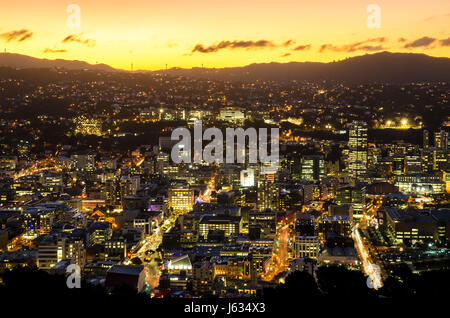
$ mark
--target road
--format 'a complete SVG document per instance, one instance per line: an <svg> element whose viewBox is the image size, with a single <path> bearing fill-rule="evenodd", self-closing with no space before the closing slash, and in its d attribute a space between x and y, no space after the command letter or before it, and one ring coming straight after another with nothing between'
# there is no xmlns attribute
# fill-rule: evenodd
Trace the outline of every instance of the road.
<svg viewBox="0 0 450 318"><path fill-rule="evenodd" d="M50 157L41 160L36 162L32 165L26 168L22 169L14 175L14 179L18 179L24 176L33 175L41 172L47 170L56 170L54 171L61 170L57 166L54 158L50 156Z"/></svg>
<svg viewBox="0 0 450 318"><path fill-rule="evenodd" d="M201 194L199 196L201 202L208 203L210 202L210 196L213 191L215 191L215 182L216 172L213 172L213 175L211 176L211 180L209 181L205 191Z"/></svg>
<svg viewBox="0 0 450 318"><path fill-rule="evenodd" d="M263 281L271 281L278 275L283 272L287 270L289 263L288 240L292 240L292 234L290 228L291 223L283 223L277 230L274 246L272 254L272 258L271 263L268 270L264 276Z"/></svg>
<svg viewBox="0 0 450 318"><path fill-rule="evenodd" d="M367 248L364 243L363 239L362 239L358 229L360 228L356 225L352 230L352 235L357 251L362 262L363 268L364 273L370 277L371 286L375 289L382 287L382 280L380 267L374 263Z"/></svg>

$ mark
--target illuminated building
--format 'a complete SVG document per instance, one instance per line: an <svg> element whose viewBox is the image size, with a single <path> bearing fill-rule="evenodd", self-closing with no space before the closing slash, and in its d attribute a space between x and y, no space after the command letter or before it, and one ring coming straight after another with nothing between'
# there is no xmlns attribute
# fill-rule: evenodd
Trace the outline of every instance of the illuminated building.
<svg viewBox="0 0 450 318"><path fill-rule="evenodd" d="M0 169L12 170L16 169L18 162L17 156L1 156L0 159Z"/></svg>
<svg viewBox="0 0 450 318"><path fill-rule="evenodd" d="M168 200L169 208L176 212L187 212L191 211L194 203L194 190L186 187L175 187L169 189L168 194Z"/></svg>
<svg viewBox="0 0 450 318"><path fill-rule="evenodd" d="M444 170L446 166L449 161L450 156L450 152L446 149L440 148L429 148L422 150L421 158L422 162L422 172L431 174L436 171Z"/></svg>
<svg viewBox="0 0 450 318"><path fill-rule="evenodd" d="M279 209L279 188L277 184L263 177L258 183L257 198L257 209L260 210L270 209L277 210Z"/></svg>
<svg viewBox="0 0 450 318"><path fill-rule="evenodd" d="M100 164L103 169L110 170L116 170L117 168L117 158L102 158L101 157Z"/></svg>
<svg viewBox="0 0 450 318"><path fill-rule="evenodd" d="M204 262L199 262L195 263L193 267L192 284L193 290L196 295L199 295L212 293L213 289L213 285L215 277L215 272L213 264L207 261L202 261Z"/></svg>
<svg viewBox="0 0 450 318"><path fill-rule="evenodd" d="M318 232L318 236L321 243L325 243L327 232L331 232L344 237L350 237L351 235L352 222L350 217L344 216L334 216L332 217L326 217L316 220Z"/></svg>
<svg viewBox="0 0 450 318"><path fill-rule="evenodd" d="M169 155L166 153L161 152L157 155L156 160L156 170L159 174L163 175L167 175L168 173L168 167L170 166L169 161Z"/></svg>
<svg viewBox="0 0 450 318"><path fill-rule="evenodd" d="M102 134L102 123L100 119L90 118L88 118L84 116L81 116L74 119L74 122L76 126L75 129L75 134L88 135L92 135L101 136Z"/></svg>
<svg viewBox="0 0 450 318"><path fill-rule="evenodd" d="M295 271L300 271L309 273L311 276L315 276L315 273L317 269L317 260L309 258L296 258L292 263L290 269L292 272Z"/></svg>
<svg viewBox="0 0 450 318"><path fill-rule="evenodd" d="M443 175L443 181L445 182L446 186L446 192L449 193L450 193L450 172L444 172Z"/></svg>
<svg viewBox="0 0 450 318"><path fill-rule="evenodd" d="M244 111L242 108L232 107L221 108L218 119L231 122L242 122L245 120L245 116Z"/></svg>
<svg viewBox="0 0 450 318"><path fill-rule="evenodd" d="M407 194L419 194L423 195L434 194L441 194L445 192L445 182L440 180L439 177L432 175L405 175L401 176L397 176L395 182L395 186L398 186L400 192Z"/></svg>
<svg viewBox="0 0 450 318"><path fill-rule="evenodd" d="M349 151L349 172L351 176L358 179L362 175L366 173L367 167L367 127L367 123L363 122L353 122L349 128L349 139L348 143Z"/></svg>
<svg viewBox="0 0 450 318"><path fill-rule="evenodd" d="M386 222L385 225L391 232L395 238L397 243L403 243L407 241L437 242L444 243L448 240L450 233L450 209L427 210L417 210L411 209L401 210L390 207L384 207L383 210Z"/></svg>
<svg viewBox="0 0 450 318"><path fill-rule="evenodd" d="M168 269L169 273L180 273L180 271L186 271L186 273L191 273L192 269L192 265L188 255L183 255L181 256L176 258L169 261L168 265Z"/></svg>
<svg viewBox="0 0 450 318"><path fill-rule="evenodd" d="M242 232L242 220L241 216L219 215L215 216L207 215L200 220L199 225L199 236L205 238L206 238L209 232L215 230L219 229L224 231L226 237L234 234L238 234Z"/></svg>
<svg viewBox="0 0 450 318"><path fill-rule="evenodd" d="M107 222L94 222L88 229L87 233L87 237L88 245L91 246L97 244L104 244L105 242L106 241L110 239L112 235L112 228L111 223Z"/></svg>
<svg viewBox="0 0 450 318"><path fill-rule="evenodd" d="M64 183L62 174L59 174L46 172L42 174L41 179L41 183L44 185L63 185Z"/></svg>
<svg viewBox="0 0 450 318"><path fill-rule="evenodd" d="M446 130L442 130L438 132L435 132L434 137L434 142L435 148L443 149L447 149L448 147L448 132L444 131Z"/></svg>
<svg viewBox="0 0 450 318"><path fill-rule="evenodd" d="M393 165L392 170L394 175L400 175L404 174L405 170L405 159L403 155L395 155L393 158Z"/></svg>
<svg viewBox="0 0 450 318"><path fill-rule="evenodd" d="M277 214L275 210L266 209L262 211L251 211L249 214L249 226L258 226L262 238L273 238L276 234L276 227L277 223L276 216Z"/></svg>
<svg viewBox="0 0 450 318"><path fill-rule="evenodd" d="M405 173L408 174L414 174L421 173L421 159L420 155L410 154L412 155L406 155L405 158Z"/></svg>
<svg viewBox="0 0 450 318"><path fill-rule="evenodd" d="M355 187L346 187L340 188L336 190L336 203L341 205L342 204L352 204L353 216L355 218L361 218L364 211L365 201L365 196L366 192L364 187L360 186Z"/></svg>
<svg viewBox="0 0 450 318"><path fill-rule="evenodd" d="M319 181L323 178L325 174L324 169L325 164L323 155L306 155L301 160L301 179L307 181Z"/></svg>
<svg viewBox="0 0 450 318"><path fill-rule="evenodd" d="M72 166L74 170L81 171L93 171L94 169L94 155L92 154L72 154L70 158L72 162Z"/></svg>
<svg viewBox="0 0 450 318"><path fill-rule="evenodd" d="M115 179L111 178L111 179L106 180L105 188L106 204L113 206L117 206L121 204L121 200L119 183L117 179Z"/></svg>
<svg viewBox="0 0 450 318"><path fill-rule="evenodd" d="M330 204L328 208L328 212L329 216L346 216L353 217L353 208L352 204L342 204L338 205L334 204Z"/></svg>
<svg viewBox="0 0 450 318"><path fill-rule="evenodd" d="M320 243L319 239L315 236L296 236L295 239L295 252L296 258L302 257L301 258L307 257L310 258L316 258L319 256L320 250Z"/></svg>
<svg viewBox="0 0 450 318"><path fill-rule="evenodd" d="M37 264L40 269L50 269L59 262L64 259L71 258L73 262L81 266L83 266L85 262L85 253L84 244L81 239L69 239L65 237L48 236L39 244L38 251L38 257Z"/></svg>

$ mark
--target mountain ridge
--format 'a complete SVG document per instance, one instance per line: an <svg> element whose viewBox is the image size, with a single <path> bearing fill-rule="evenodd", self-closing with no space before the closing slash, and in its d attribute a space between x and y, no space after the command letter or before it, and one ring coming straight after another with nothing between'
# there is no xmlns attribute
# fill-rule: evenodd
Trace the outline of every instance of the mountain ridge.
<svg viewBox="0 0 450 318"><path fill-rule="evenodd" d="M246 66L218 68L202 68L198 67L188 68L173 68L165 70L149 71L145 70L133 71L137 73L162 74L195 78L226 80L337 80L355 82L372 82L376 81L393 82L438 81L450 81L450 58L442 57L434 57L423 54L409 53L395 53L383 51L378 53L361 55L327 63L321 62L292 62L282 63L278 62L260 63L253 63ZM90 70L132 72L114 68L105 64L90 64L84 61L56 59L57 60L40 59L24 55L11 53L0 53L0 66L25 69L40 68L64 68L69 70L86 69Z"/></svg>

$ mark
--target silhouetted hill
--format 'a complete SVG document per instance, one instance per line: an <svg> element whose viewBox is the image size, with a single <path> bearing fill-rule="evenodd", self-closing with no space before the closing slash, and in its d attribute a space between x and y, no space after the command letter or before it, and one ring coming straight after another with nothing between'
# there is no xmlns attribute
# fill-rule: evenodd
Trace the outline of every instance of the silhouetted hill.
<svg viewBox="0 0 450 318"><path fill-rule="evenodd" d="M9 53L0 53L0 66L25 69L32 68L64 68L70 70L86 69L91 70L114 71L115 69L105 64L97 64L93 65L83 61L74 60L54 59L56 60L41 59L19 54Z"/></svg>
<svg viewBox="0 0 450 318"><path fill-rule="evenodd" d="M340 80L354 82L372 82L376 81L391 82L436 81L450 81L450 58L438 58L420 54L382 52L374 54L369 54L329 63L303 62L253 64L243 67L215 69L194 68L190 69L173 69L158 71L172 75L214 79L237 80Z"/></svg>
<svg viewBox="0 0 450 318"><path fill-rule="evenodd" d="M182 76L195 78L230 80L335 80L353 82L403 82L426 81L450 81L450 58L438 58L421 54L380 52L382 53L368 54L330 63L308 62L273 63L253 64L242 67L218 68L194 68L188 69L174 68L166 70L152 71L136 71L142 74L163 73L174 76ZM25 69L42 68L53 68L58 67L70 70L119 71L124 71L116 69L104 64L93 65L82 61L74 61L58 59L54 60L40 59L18 54L6 53L0 53L0 66Z"/></svg>

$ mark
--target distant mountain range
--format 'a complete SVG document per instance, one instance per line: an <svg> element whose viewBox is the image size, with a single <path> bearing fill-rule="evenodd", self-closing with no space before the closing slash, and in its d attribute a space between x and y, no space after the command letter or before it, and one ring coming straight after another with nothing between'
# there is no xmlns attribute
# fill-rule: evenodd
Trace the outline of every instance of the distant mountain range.
<svg viewBox="0 0 450 318"><path fill-rule="evenodd" d="M0 53L0 67L7 67L24 69L37 68L64 68L70 70L80 70L84 69L95 70L110 71L114 71L115 69L105 64L90 64L84 61L72 60L57 59L53 60L45 59L41 59L19 54L9 53Z"/></svg>
<svg viewBox="0 0 450 318"><path fill-rule="evenodd" d="M369 54L329 63L307 62L274 63L254 64L241 67L219 68L194 68L188 69L174 68L166 70L152 71L139 71L147 73L164 73L169 75L199 78L230 80L336 80L354 82L372 82L376 81L391 82L436 81L450 81L450 58L439 58L428 56L424 54L380 52L382 53ZM82 61L72 61L59 59L55 60L40 59L18 54L0 53L0 66L4 66L16 68L52 68L56 67L65 68L70 70L81 69L108 71L120 71L104 64L97 64L93 65Z"/></svg>

